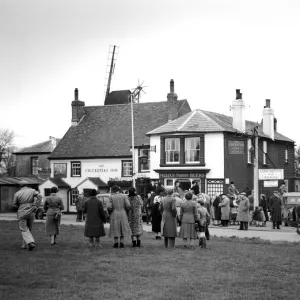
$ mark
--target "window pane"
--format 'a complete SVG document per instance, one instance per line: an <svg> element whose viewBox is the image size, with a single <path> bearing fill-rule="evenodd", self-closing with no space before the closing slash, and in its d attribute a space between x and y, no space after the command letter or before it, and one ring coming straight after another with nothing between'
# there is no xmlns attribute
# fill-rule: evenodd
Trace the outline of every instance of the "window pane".
<svg viewBox="0 0 300 300"><path fill-rule="evenodd" d="M166 162L179 162L180 148L180 140L177 138L173 138L171 139L166 139L165 145L166 157Z"/></svg>
<svg viewBox="0 0 300 300"><path fill-rule="evenodd" d="M186 138L185 141L185 148L186 158L186 162L200 162L200 138L198 137L194 138Z"/></svg>

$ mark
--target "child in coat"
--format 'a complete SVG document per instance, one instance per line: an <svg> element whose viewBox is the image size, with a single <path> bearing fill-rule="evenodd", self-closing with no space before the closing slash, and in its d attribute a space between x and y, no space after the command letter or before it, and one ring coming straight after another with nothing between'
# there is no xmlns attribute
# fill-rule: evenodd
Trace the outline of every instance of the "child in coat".
<svg viewBox="0 0 300 300"><path fill-rule="evenodd" d="M256 206L254 211L253 214L253 219L255 227L261 226L260 223L262 223L261 220L261 212L258 206Z"/></svg>

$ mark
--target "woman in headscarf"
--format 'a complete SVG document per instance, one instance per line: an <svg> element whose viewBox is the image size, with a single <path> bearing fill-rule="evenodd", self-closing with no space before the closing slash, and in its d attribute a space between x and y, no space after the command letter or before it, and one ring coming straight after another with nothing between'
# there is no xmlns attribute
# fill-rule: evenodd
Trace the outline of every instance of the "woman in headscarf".
<svg viewBox="0 0 300 300"><path fill-rule="evenodd" d="M59 235L59 231L61 218L61 211L65 209L64 208L63 202L61 197L57 196L58 191L57 187L52 187L50 196L46 197L45 200L44 205L44 209L46 213L46 236L50 236L51 244L52 245L57 244L57 240L56 239L57 235Z"/></svg>
<svg viewBox="0 0 300 300"><path fill-rule="evenodd" d="M130 203L130 208L129 212L128 217L129 224L132 232L132 246L135 247L139 247L141 246L141 242L140 237L141 236L143 232L142 217L142 210L143 202L140 196L136 194L136 190L134 187L130 187L128 191L129 191L128 199Z"/></svg>
<svg viewBox="0 0 300 300"><path fill-rule="evenodd" d="M106 222L106 217L103 206L102 201L99 201L96 196L98 194L94 188L90 193L90 198L88 198L84 204L83 209L83 213L86 214L85 226L84 235L89 238L89 244L92 248L94 246L97 248L101 248L100 241L100 237L105 236L105 232L104 225Z"/></svg>
<svg viewBox="0 0 300 300"><path fill-rule="evenodd" d="M109 202L107 208L110 213L110 222L109 237L114 237L114 248L118 248L120 245L120 248L124 248L124 237L132 235L130 227L128 221L127 213L129 212L130 207L130 203L126 194L120 193L120 189L118 186L114 185L111 189L112 194L109 198Z"/></svg>

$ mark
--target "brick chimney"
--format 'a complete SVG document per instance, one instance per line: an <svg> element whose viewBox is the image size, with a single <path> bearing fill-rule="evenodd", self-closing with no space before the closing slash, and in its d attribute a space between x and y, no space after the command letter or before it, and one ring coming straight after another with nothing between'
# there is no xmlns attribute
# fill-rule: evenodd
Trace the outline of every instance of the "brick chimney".
<svg viewBox="0 0 300 300"><path fill-rule="evenodd" d="M245 118L244 116L245 104L242 98L242 93L240 93L240 89L236 89L236 98L232 103L233 118L233 122L232 124L233 128L239 131L244 132L245 132Z"/></svg>
<svg viewBox="0 0 300 300"><path fill-rule="evenodd" d="M264 106L263 113L263 133L273 140L274 140L274 129L275 125L274 120L274 112L272 108L271 110L270 104L270 100L268 99L266 99L266 105ZM277 125L277 122L276 123Z"/></svg>
<svg viewBox="0 0 300 300"><path fill-rule="evenodd" d="M168 110L168 122L169 122L177 118L178 118L177 101L178 96L177 95L174 91L174 81L175 80L171 79L170 84L170 93L167 94Z"/></svg>
<svg viewBox="0 0 300 300"><path fill-rule="evenodd" d="M72 102L72 117L71 124L72 126L76 126L78 124L85 112L84 113L84 109L85 103L84 102L79 100L79 96L78 95L79 93L77 88L75 88L74 95L75 100L73 101Z"/></svg>

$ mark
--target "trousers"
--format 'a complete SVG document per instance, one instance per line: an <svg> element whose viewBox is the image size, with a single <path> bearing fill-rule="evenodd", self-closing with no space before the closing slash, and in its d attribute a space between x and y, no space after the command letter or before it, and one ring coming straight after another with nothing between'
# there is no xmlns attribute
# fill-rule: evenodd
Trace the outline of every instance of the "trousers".
<svg viewBox="0 0 300 300"><path fill-rule="evenodd" d="M18 222L19 224L19 228L21 232L23 240L26 244L33 243L34 243L34 239L31 232L34 219L34 213L31 213L31 214L20 217Z"/></svg>

